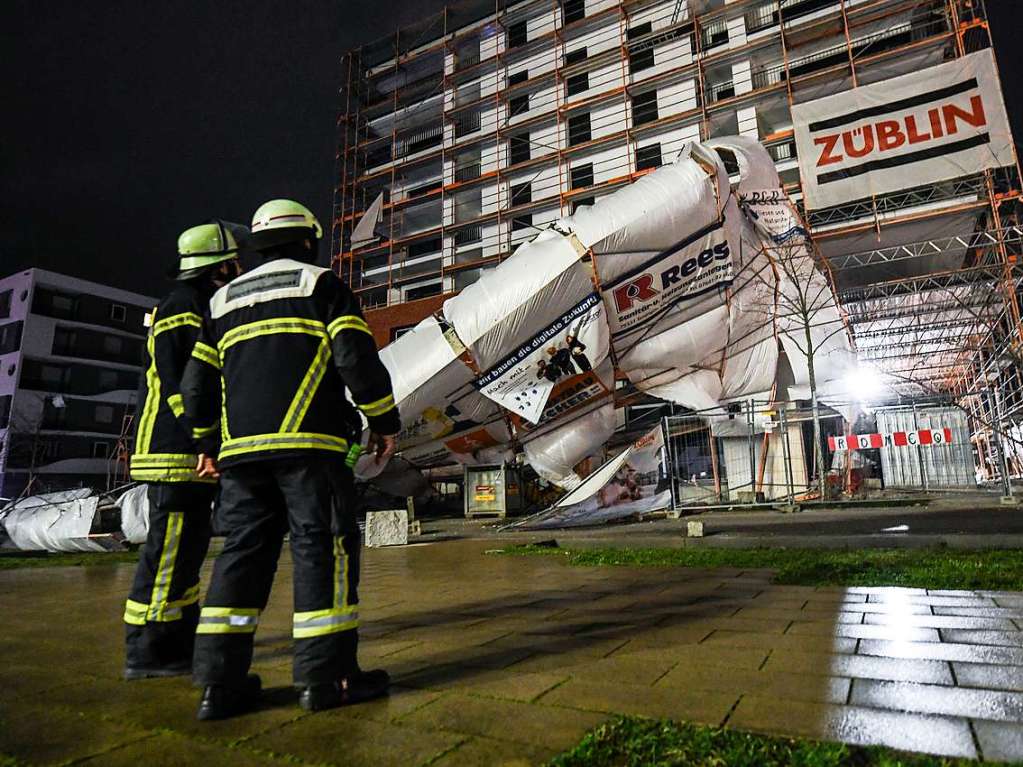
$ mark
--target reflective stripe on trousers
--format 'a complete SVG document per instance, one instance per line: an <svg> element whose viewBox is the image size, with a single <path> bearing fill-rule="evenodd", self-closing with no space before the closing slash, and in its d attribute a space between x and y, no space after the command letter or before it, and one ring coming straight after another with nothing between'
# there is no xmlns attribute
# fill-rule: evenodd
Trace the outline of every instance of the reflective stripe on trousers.
<svg viewBox="0 0 1023 767"><path fill-rule="evenodd" d="M197 634L254 633L259 623L260 610L255 608L203 607L200 614L198 626L196 630Z"/></svg>

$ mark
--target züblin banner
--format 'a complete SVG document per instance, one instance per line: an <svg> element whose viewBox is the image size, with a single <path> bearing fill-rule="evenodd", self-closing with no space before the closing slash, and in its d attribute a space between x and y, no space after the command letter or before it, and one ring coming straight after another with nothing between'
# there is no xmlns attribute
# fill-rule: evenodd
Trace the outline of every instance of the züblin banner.
<svg viewBox="0 0 1023 767"><path fill-rule="evenodd" d="M988 49L933 67L794 106L792 114L803 189L808 209L816 209L975 173L981 170L1014 164L1012 140L993 56Z"/></svg>

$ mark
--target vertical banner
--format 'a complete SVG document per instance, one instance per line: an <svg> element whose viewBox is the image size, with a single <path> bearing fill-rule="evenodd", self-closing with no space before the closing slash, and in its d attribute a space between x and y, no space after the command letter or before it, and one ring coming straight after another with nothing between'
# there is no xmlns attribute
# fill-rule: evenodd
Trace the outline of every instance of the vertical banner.
<svg viewBox="0 0 1023 767"><path fill-rule="evenodd" d="M992 50L988 49L925 69L791 107L802 183L807 209L819 209L863 198L977 173L984 169L1013 165L1014 161L1012 138Z"/></svg>

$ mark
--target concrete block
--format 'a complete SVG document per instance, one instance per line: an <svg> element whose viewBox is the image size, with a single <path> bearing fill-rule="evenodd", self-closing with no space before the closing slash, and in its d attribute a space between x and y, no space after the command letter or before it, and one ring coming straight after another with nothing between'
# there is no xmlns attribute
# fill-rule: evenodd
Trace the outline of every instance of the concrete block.
<svg viewBox="0 0 1023 767"><path fill-rule="evenodd" d="M420 536L422 533L421 525L421 521L417 520L413 520L413 521L409 523L408 529L408 533L409 537Z"/></svg>
<svg viewBox="0 0 1023 767"><path fill-rule="evenodd" d="M377 547L407 544L409 532L408 513L406 509L367 512L365 535L365 546L370 547Z"/></svg>
<svg viewBox="0 0 1023 767"><path fill-rule="evenodd" d="M687 524L687 537L704 537L704 523L701 521L689 521Z"/></svg>
<svg viewBox="0 0 1023 767"><path fill-rule="evenodd" d="M1002 496L1000 499L1000 505L1008 507L1017 507L1019 504L1019 500L1015 496L1009 495L1011 496Z"/></svg>

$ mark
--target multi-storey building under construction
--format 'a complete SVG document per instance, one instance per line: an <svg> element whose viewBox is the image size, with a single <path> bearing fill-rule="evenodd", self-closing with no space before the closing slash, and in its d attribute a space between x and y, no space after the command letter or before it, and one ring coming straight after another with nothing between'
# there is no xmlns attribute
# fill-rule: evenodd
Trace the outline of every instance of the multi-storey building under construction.
<svg viewBox="0 0 1023 767"><path fill-rule="evenodd" d="M550 223L674 159L687 142L732 134L752 135L769 149L788 193L802 208L803 190L792 117L793 106L939 65L992 46L983 0L525 0L515 3L494 0L451 4L443 12L344 55L332 245L336 266L359 296L381 343L390 342ZM982 416L978 423L1023 420L1023 384L1021 380L1019 166L1013 161L987 170L964 164L960 176L934 183L890 191L828 207L803 210L821 254L829 265L861 359L902 382L903 394L949 394ZM352 244L352 230L382 193L375 238ZM982 429L974 435L980 455L989 449Z"/></svg>

